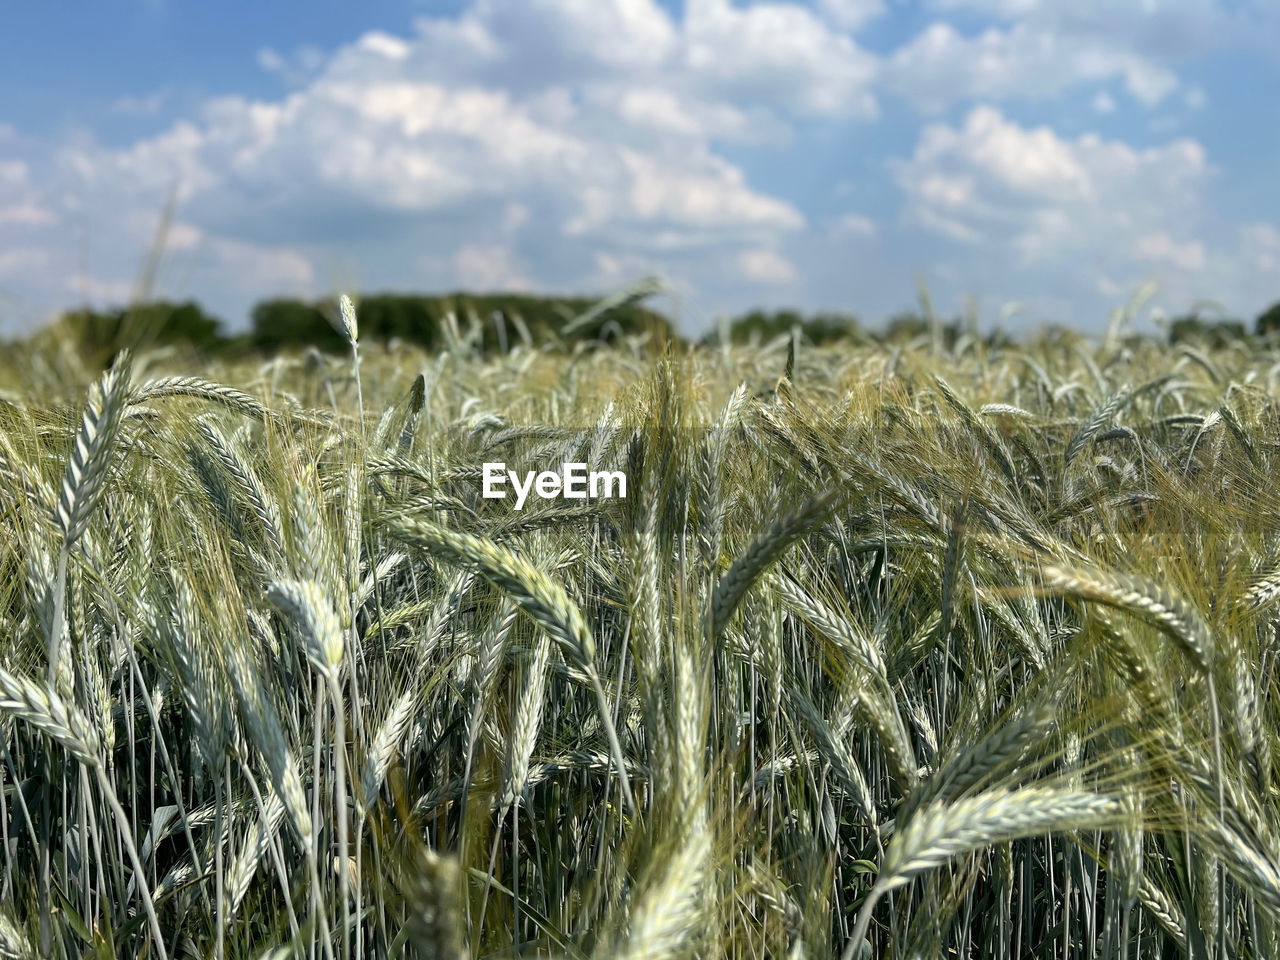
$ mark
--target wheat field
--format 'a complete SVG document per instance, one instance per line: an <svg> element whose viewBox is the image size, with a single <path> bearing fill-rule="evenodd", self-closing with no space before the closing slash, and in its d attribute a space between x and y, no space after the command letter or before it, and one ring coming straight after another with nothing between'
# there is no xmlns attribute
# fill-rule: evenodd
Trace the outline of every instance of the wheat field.
<svg viewBox="0 0 1280 960"><path fill-rule="evenodd" d="M421 958L1252 958L1280 953L1280 818L1274 765L1280 614L1280 346L1255 341L1204 349L1123 335L1046 334L1009 347L966 336L885 344L862 338L818 349L792 342L662 349L636 339L480 355L474 328L454 327L440 353L362 343L348 310L349 356L306 354L204 367L171 350L121 355L108 372L86 369L65 344L17 346L0 361L0 957ZM481 497L481 464L498 460L533 470L578 460L628 476L626 499L498 501Z"/></svg>

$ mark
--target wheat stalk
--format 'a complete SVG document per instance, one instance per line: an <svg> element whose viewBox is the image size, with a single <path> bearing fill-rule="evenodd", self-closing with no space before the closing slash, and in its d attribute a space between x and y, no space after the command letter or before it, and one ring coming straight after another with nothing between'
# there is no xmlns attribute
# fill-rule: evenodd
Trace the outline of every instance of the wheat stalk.
<svg viewBox="0 0 1280 960"><path fill-rule="evenodd" d="M1000 842L1052 831L1103 828L1113 824L1123 812L1123 804L1115 798L1076 790L1030 787L1017 790L990 791L950 803L935 803L915 815L907 825L896 834L887 851L872 893L866 899L853 934L844 952L842 960L851 960L861 947L874 903L884 894L909 883L915 877L939 867L956 856Z"/></svg>
<svg viewBox="0 0 1280 960"><path fill-rule="evenodd" d="M607 701L594 664L595 641L579 609L560 585L508 548L472 535L456 532L419 518L398 518L391 527L399 538L419 545L440 556L473 568L505 593L548 632L567 659L585 672L594 688L602 720L617 762L621 786L629 809L634 812L636 808L626 776L626 766L620 743L609 716Z"/></svg>
<svg viewBox="0 0 1280 960"><path fill-rule="evenodd" d="M1208 629L1197 612L1172 591L1139 577L1097 570L1068 569L1052 566L1045 568L1043 575L1046 588L1137 613L1150 621L1175 640L1201 670L1208 671L1213 657L1213 647Z"/></svg>
<svg viewBox="0 0 1280 960"><path fill-rule="evenodd" d="M137 405L153 399L168 397L192 397L208 400L258 418L268 418L272 414L261 402L246 394L233 388L196 377L174 376L149 381L135 388L129 399L130 405Z"/></svg>
<svg viewBox="0 0 1280 960"><path fill-rule="evenodd" d="M717 583L711 599L708 622L709 635L712 639L719 637L748 589L763 572L797 540L821 524L846 494L841 488L833 488L806 501L791 511L780 516L754 538L747 548L733 563Z"/></svg>
<svg viewBox="0 0 1280 960"><path fill-rule="evenodd" d="M290 618L303 637L307 656L331 683L335 682L343 661L344 641L343 632L332 603L321 587L314 580L288 581L281 580L268 585L267 598Z"/></svg>
<svg viewBox="0 0 1280 960"><path fill-rule="evenodd" d="M100 762L101 747L98 736L90 721L76 708L67 704L53 689L0 668L0 711L23 720L42 734L61 746L80 762L89 767L96 767Z"/></svg>
<svg viewBox="0 0 1280 960"><path fill-rule="evenodd" d="M64 537L65 549L69 549L82 535L88 520L102 494L113 443L118 435L129 386L130 362L127 353L122 353L115 363L90 390L89 396L64 474L55 519Z"/></svg>
<svg viewBox="0 0 1280 960"><path fill-rule="evenodd" d="M407 939L414 947L415 955L426 960L466 960L471 954L463 939L461 873L457 861L424 849L420 855L414 869L408 873L414 883L406 895L412 906L412 913L406 926Z"/></svg>

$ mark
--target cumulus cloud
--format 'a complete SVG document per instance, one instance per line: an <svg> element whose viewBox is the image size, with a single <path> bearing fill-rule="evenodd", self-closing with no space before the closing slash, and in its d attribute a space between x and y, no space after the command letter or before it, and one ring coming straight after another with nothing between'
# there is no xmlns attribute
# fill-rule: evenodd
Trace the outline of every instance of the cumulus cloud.
<svg viewBox="0 0 1280 960"><path fill-rule="evenodd" d="M127 116L148 117L157 115L166 105L171 95L171 90L163 89L144 96L136 97L122 97L113 102L110 108L112 113Z"/></svg>
<svg viewBox="0 0 1280 960"><path fill-rule="evenodd" d="M1111 299L1131 293L1147 278L1159 282L1170 313L1184 309L1201 296L1253 310L1269 296L1261 271L1280 265L1280 231L1263 222L1224 235L1208 203L1207 187L1215 172L1201 143L1185 138L1141 149L1091 133L1068 139L1045 127L1022 127L993 107L975 107L959 125L931 124L923 130L911 157L896 166L895 175L905 197L904 215L908 223L960 247L961 274L973 288L1007 292L1015 298L1057 297L1088 306L1090 290Z"/></svg>
<svg viewBox="0 0 1280 960"><path fill-rule="evenodd" d="M818 7L820 11L838 26L846 30L855 31L869 22L884 15L887 11L884 0L819 0Z"/></svg>
<svg viewBox="0 0 1280 960"><path fill-rule="evenodd" d="M794 2L735 3L731 0L686 0L681 19L675 20L653 0L474 0L458 18L420 20L416 26L418 49L430 49L432 57L414 59L410 69L421 76L509 88L540 89L570 85L588 93L596 85L624 82L669 91L687 104L750 103L770 109L831 116L864 116L875 109L870 87L875 75L876 58L856 44L839 25ZM836 0L832 7L843 10L843 27L859 9L864 21L879 5L871 0ZM340 73L348 56L354 63L360 59L348 51L335 59L334 69Z"/></svg>
<svg viewBox="0 0 1280 960"><path fill-rule="evenodd" d="M1206 262L1205 245L1197 240L1177 241L1162 229L1138 236L1134 251L1136 258L1170 266L1183 271L1197 271L1204 268Z"/></svg>
<svg viewBox="0 0 1280 960"><path fill-rule="evenodd" d="M501 244L467 244L449 257L425 257L420 261L424 271L439 282L465 289L500 291L528 289L534 285L525 267L511 248Z"/></svg>
<svg viewBox="0 0 1280 960"><path fill-rule="evenodd" d="M54 214L35 200L31 193L29 167L25 162L18 160L0 161L0 226L37 226L54 223Z"/></svg>
<svg viewBox="0 0 1280 960"><path fill-rule="evenodd" d="M324 51L313 45L304 45L291 53L284 54L272 48L266 47L259 49L256 56L257 63L263 70L275 75L290 86L299 86L309 81L323 68L326 58Z"/></svg>
<svg viewBox="0 0 1280 960"><path fill-rule="evenodd" d="M924 226L955 236L1012 246L1026 262L1055 260L1106 241L1109 249L1134 250L1140 237L1162 233L1168 246L1188 227L1193 205L1210 171L1203 146L1187 138L1141 151L1091 134L1064 140L1047 127L1025 128L1009 120L993 107L972 109L960 127L936 123L925 128L911 158L897 167L897 179L906 196L908 214Z"/></svg>
<svg viewBox="0 0 1280 960"><path fill-rule="evenodd" d="M252 295L268 290L284 295L306 296L317 290L317 276L313 265L307 256L295 249L266 246L219 237L207 237L194 229L195 238L188 244L179 244L175 272L186 272L205 275L207 279L226 284L234 291Z"/></svg>
<svg viewBox="0 0 1280 960"><path fill-rule="evenodd" d="M878 227L874 220L862 215L854 213L848 213L837 219L833 225L832 234L837 238L870 238L876 236L878 232Z"/></svg>
<svg viewBox="0 0 1280 960"><path fill-rule="evenodd" d="M964 35L946 21L931 24L911 42L894 52L885 69L887 83L895 90L923 108L936 111L966 100L1052 97L1080 83L1121 79L1129 93L1141 103L1154 106L1170 94L1179 85L1175 74L1165 66L1107 38L1084 40L1022 22L1008 28L991 27L975 35Z"/></svg>
<svg viewBox="0 0 1280 960"><path fill-rule="evenodd" d="M891 57L887 71L892 87L924 108L937 110L967 99L1037 98L1056 95L1078 85L1117 79L1137 102L1148 107L1164 102L1180 85L1175 69L1181 64L1214 51L1256 45L1260 36L1271 35L1280 24L1274 4L1248 0L1228 4L1213 0L1016 0L929 0L926 6L941 15L976 15L996 21L978 32L962 33L948 19L937 19ZM1200 97L1189 91L1186 101L1192 108Z"/></svg>
<svg viewBox="0 0 1280 960"><path fill-rule="evenodd" d="M0 225L68 216L93 237L113 236L111 248L91 243L96 271L127 279L148 241L147 229L172 189L180 187L180 217L195 238L167 278L212 286L232 312L255 293L317 289L320 269L356 269L362 285L408 285L423 277L445 286L574 288L606 278L627 280L601 267L644 263L695 290L747 270L756 279L777 283L796 272L775 250L783 238L806 227L796 206L759 188L718 149L721 143L785 142L793 123L809 118L856 120L873 115L875 61L845 31L877 13L878 2L827 3L821 14L795 3L734 4L728 0L691 0L677 19L652 0L473 0L456 16L419 19L405 36L373 30L327 55L307 46L289 55L264 48L258 62L292 88L278 99L215 98L161 132L120 148L81 139L49 149L40 179L0 194ZM66 257L51 248L63 239L50 230L48 255L64 276L26 285L32 297L67 287ZM119 252L132 242L132 263Z"/></svg>
<svg viewBox="0 0 1280 960"><path fill-rule="evenodd" d="M877 105L869 87L877 69L875 59L846 35L833 31L809 10L793 3L760 3L738 8L728 0L686 0L683 63L694 85L705 85L722 94L778 102L796 111L829 115L874 115Z"/></svg>
<svg viewBox="0 0 1280 960"><path fill-rule="evenodd" d="M1240 239L1244 254L1243 261L1248 269L1275 276L1280 273L1280 227L1266 223L1251 223L1240 228Z"/></svg>
<svg viewBox="0 0 1280 960"><path fill-rule="evenodd" d="M738 257L738 265L743 276L748 280L765 284L784 284L794 281L797 277L797 272L793 264L775 250L764 248L743 251Z"/></svg>
<svg viewBox="0 0 1280 960"><path fill-rule="evenodd" d="M1195 56L1238 37L1239 31L1269 7L1267 0L1245 0L1229 5L1209 0L1041 0L930 0L929 6L941 12L965 11L1028 24L1038 30L1056 31L1066 39L1079 41L1105 39L1130 49L1142 56L1162 60L1179 60Z"/></svg>

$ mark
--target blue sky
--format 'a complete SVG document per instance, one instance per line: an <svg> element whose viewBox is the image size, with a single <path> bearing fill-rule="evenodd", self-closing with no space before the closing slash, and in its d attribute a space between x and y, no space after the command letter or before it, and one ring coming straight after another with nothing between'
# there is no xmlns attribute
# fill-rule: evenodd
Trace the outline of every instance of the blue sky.
<svg viewBox="0 0 1280 960"><path fill-rule="evenodd" d="M919 277L946 314L973 300L987 323L1066 322L1093 330L1148 281L1157 285L1151 306L1170 315L1201 307L1248 320L1280 297L1279 56L1265 40L1280 36L1280 7L1269 0L508 0L226 3L179 0L101 0L10 7L0 68L0 334L24 330L73 303L119 304L131 297L167 197L178 197L156 288L161 296L199 299L235 328L255 300L275 294L318 296L334 291L500 289L603 293L654 272L667 278L681 323L696 332L721 315L757 305L851 310L873 323L913 304Z"/></svg>

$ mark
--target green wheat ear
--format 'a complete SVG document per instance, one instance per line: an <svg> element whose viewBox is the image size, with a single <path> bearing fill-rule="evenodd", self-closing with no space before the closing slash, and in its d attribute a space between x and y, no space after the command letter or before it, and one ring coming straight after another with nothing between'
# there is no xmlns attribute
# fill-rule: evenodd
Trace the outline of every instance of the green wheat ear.
<svg viewBox="0 0 1280 960"><path fill-rule="evenodd" d="M756 535L745 551L737 558L716 585L709 608L709 629L712 639L720 636L749 588L791 545L825 521L828 515L848 493L837 487L814 496L789 512L783 514Z"/></svg>
<svg viewBox="0 0 1280 960"><path fill-rule="evenodd" d="M343 293L339 299L340 320L342 327L342 331L351 346L356 347L358 340L358 327L355 307L349 295Z"/></svg>
<svg viewBox="0 0 1280 960"><path fill-rule="evenodd" d="M80 538L103 492L114 442L118 434L129 391L130 357L123 351L113 365L91 389L63 478L55 519L63 535L65 545L68 549Z"/></svg>
<svg viewBox="0 0 1280 960"><path fill-rule="evenodd" d="M1210 633L1201 616L1191 605L1172 590L1137 576L1096 569L1066 569L1050 565L1044 571L1044 582L1048 589L1138 614L1150 621L1178 644L1201 670L1209 671L1214 652Z"/></svg>

